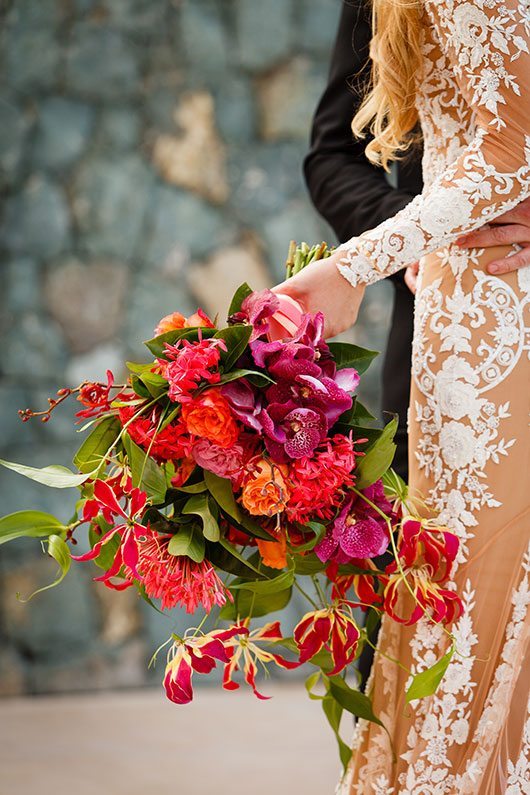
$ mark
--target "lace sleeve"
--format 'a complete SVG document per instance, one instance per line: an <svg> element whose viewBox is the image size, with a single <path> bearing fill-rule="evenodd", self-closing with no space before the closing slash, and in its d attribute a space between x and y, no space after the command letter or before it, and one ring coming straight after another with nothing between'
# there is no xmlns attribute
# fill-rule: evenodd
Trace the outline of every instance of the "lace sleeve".
<svg viewBox="0 0 530 795"><path fill-rule="evenodd" d="M344 253L337 266L342 275L355 287L359 282L371 284L417 261L423 256L490 221L530 195L530 136L525 133L530 127L530 11L525 0L426 0L426 11L444 58L453 72L463 99L474 112L474 138L438 178L399 213L373 229L344 243L337 251Z"/></svg>

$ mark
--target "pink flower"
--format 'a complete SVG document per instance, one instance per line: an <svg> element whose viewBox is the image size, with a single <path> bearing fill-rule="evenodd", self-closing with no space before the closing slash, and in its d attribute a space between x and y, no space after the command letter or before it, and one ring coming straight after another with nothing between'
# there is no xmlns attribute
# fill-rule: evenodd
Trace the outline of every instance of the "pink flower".
<svg viewBox="0 0 530 795"><path fill-rule="evenodd" d="M279 463L285 463L291 459L298 459L310 455L326 436L327 426L324 415L318 410L298 407L292 402L282 404L278 403L271 404L261 412L260 417L266 437L265 444L272 458Z"/></svg>
<svg viewBox="0 0 530 795"><path fill-rule="evenodd" d="M250 385L246 379L242 378L224 384L221 388L221 392L223 396L229 403L233 416L246 426L261 433L262 427L259 416L262 406L262 399L260 393Z"/></svg>
<svg viewBox="0 0 530 795"><path fill-rule="evenodd" d="M165 344L165 358L159 358L158 361L161 375L169 382L169 389L168 394L171 401L181 403L190 401L192 394L198 387L201 381L211 384L219 383L221 377L218 368L220 358L220 350L226 351L226 345L222 339L205 339L199 338L198 342L184 339L178 340L175 345Z"/></svg>
<svg viewBox="0 0 530 795"><path fill-rule="evenodd" d="M118 517L123 521L106 532L88 553L78 556L72 556L72 559L79 561L93 560L98 557L104 547L117 535L120 542L115 554L111 565L102 576L93 578L97 581L103 581L106 586L119 591L132 585L132 578L142 580L137 568L139 555L138 548L139 540L144 537L148 530L140 521L147 501L147 495L138 488L132 488L129 494L125 494L127 501L127 511L122 507L114 490L108 481L96 480L94 486L94 499L99 506L102 513L112 525ZM113 577L120 575L122 567L126 569L128 574L123 582L115 585L112 581Z"/></svg>
<svg viewBox="0 0 530 795"><path fill-rule="evenodd" d="M161 599L162 609L169 609L179 605L185 608L188 613L193 613L200 604L209 613L215 604L220 607L226 604L227 596L232 600L234 599L207 559L198 564L184 555L176 556L169 553L168 546L172 536L159 534L151 530L146 530L144 538L138 543L139 555L137 567L149 597Z"/></svg>
<svg viewBox="0 0 530 795"><path fill-rule="evenodd" d="M168 655L164 681L164 686L168 698L175 703L182 704L191 702L193 698L192 679L194 671L201 674L208 674L215 668L217 661L227 664L231 658L224 644L237 634L248 635L248 628L240 625L235 625L226 630L213 631L204 635L199 635L183 639L173 635L175 641L170 648Z"/></svg>
<svg viewBox="0 0 530 795"><path fill-rule="evenodd" d="M138 412L138 406L123 406L118 409L118 416L123 426L127 426L126 430L132 440L144 450L149 451L149 455L157 461L163 461L170 460L174 461L187 458L190 454L193 442L184 423L180 419L175 422L170 423L160 430L160 409L156 405L146 414L141 414L135 417Z"/></svg>
<svg viewBox="0 0 530 795"><path fill-rule="evenodd" d="M249 341L254 341L259 337L267 333L269 329L269 322L272 316L278 309L280 305L279 298L271 291L267 289L262 291L252 293L244 299L241 305L241 310L230 317L230 322L235 323L249 323L252 327L252 333Z"/></svg>
<svg viewBox="0 0 530 795"><path fill-rule="evenodd" d="M300 651L300 665L310 660L324 647L331 653L334 666L327 676L334 676L338 674L355 659L360 632L355 622L351 616L338 608L326 608L306 614L294 629L293 634L294 639Z"/></svg>
<svg viewBox="0 0 530 795"><path fill-rule="evenodd" d="M304 523L315 517L323 519L331 519L334 515L337 507L343 498L345 490L352 486L355 480L354 473L358 453L354 448L354 443L352 439L341 434L336 434L332 438L324 440L311 456L291 461L289 468L289 478L291 485L291 492L286 511L290 521Z"/></svg>
<svg viewBox="0 0 530 795"><path fill-rule="evenodd" d="M247 434L241 434L238 441L232 447L223 448L205 438L199 439L193 446L192 454L195 461L199 466L223 478L230 478L235 484L239 484L240 480L244 473L244 469L249 460L254 456L257 445L257 439Z"/></svg>

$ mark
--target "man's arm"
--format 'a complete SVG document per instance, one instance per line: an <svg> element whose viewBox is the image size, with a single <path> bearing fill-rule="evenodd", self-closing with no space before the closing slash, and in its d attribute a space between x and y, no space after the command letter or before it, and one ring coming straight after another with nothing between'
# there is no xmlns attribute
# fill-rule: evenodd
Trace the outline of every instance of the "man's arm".
<svg viewBox="0 0 530 795"><path fill-rule="evenodd" d="M355 0L351 2L344 2L331 63L328 85L320 101L313 122L310 151L304 162L304 173L309 193L316 208L332 227L341 242L372 228L401 210L413 198L414 193L394 188L389 185L383 170L372 165L363 154L368 139L356 140L353 136L350 123L362 99L363 88L369 76L370 67L368 57L371 32L369 4L364 0Z"/></svg>

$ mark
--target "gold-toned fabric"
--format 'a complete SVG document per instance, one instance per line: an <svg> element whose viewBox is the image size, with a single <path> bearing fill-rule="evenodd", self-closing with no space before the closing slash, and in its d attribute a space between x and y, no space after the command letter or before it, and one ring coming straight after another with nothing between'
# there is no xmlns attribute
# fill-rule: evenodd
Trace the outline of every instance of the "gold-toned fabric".
<svg viewBox="0 0 530 795"><path fill-rule="evenodd" d="M528 650L530 586L530 267L500 277L486 274L485 264L518 247L478 250L460 249L454 242L462 234L483 225L530 195L530 14L527 2L512 0L426 0L425 11L424 69L417 98L425 145L423 193L392 219L340 247L345 254L338 268L352 285L371 283L419 259L420 283L416 297L412 392L409 413L411 487L462 540L453 582L464 600L464 615L450 628L457 640L457 651L435 696L406 705L404 695L410 675L381 654L377 654L369 684L375 710L389 731L361 720L355 730L352 763L336 791L342 795L526 795L530 792L530 654ZM416 627L406 628L384 617L378 648L383 654L401 660L412 673L421 672L442 657L450 644L446 632L425 620Z"/></svg>

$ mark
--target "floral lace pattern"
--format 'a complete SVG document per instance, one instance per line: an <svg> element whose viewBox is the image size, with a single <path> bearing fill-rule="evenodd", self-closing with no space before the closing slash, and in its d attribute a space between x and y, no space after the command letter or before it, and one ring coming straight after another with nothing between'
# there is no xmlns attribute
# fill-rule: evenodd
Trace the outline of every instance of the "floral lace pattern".
<svg viewBox="0 0 530 795"><path fill-rule="evenodd" d="M418 87L418 109L424 137L424 191L397 215L372 230L341 245L338 269L351 285L371 284L414 262L420 261L413 353L413 399L408 415L417 438L415 475L426 487L423 496L462 541L457 564L463 570L481 547L484 517L498 516L487 525L501 531L509 516L495 482L511 457L525 455L528 444L518 438L528 425L528 409L522 414L521 401L506 385L527 380L520 369L530 358L530 266L511 279L489 275L484 270L484 250L459 249L455 239L500 215L530 195L530 138L527 134L530 114L530 9L527 0L425 0L424 60ZM453 629L458 649L436 695L408 707L407 728L396 775L384 731L360 720L354 738L355 755L349 774L337 791L342 795L453 795L457 792L479 795L483 775L509 715L509 704L528 631L528 557L524 557L522 582L513 586L511 618L502 618L507 624L499 664L492 668L489 692L477 698L480 687L480 591L470 567L459 584L466 610ZM424 620L410 637L411 667L414 674L431 666L447 649L447 635ZM378 656L373 682L379 691L378 708L391 731L405 720L395 696L399 675ZM504 773L508 795L530 792L528 722L519 757L504 761ZM399 629L394 636L386 625L380 641L386 653L399 648Z"/></svg>

